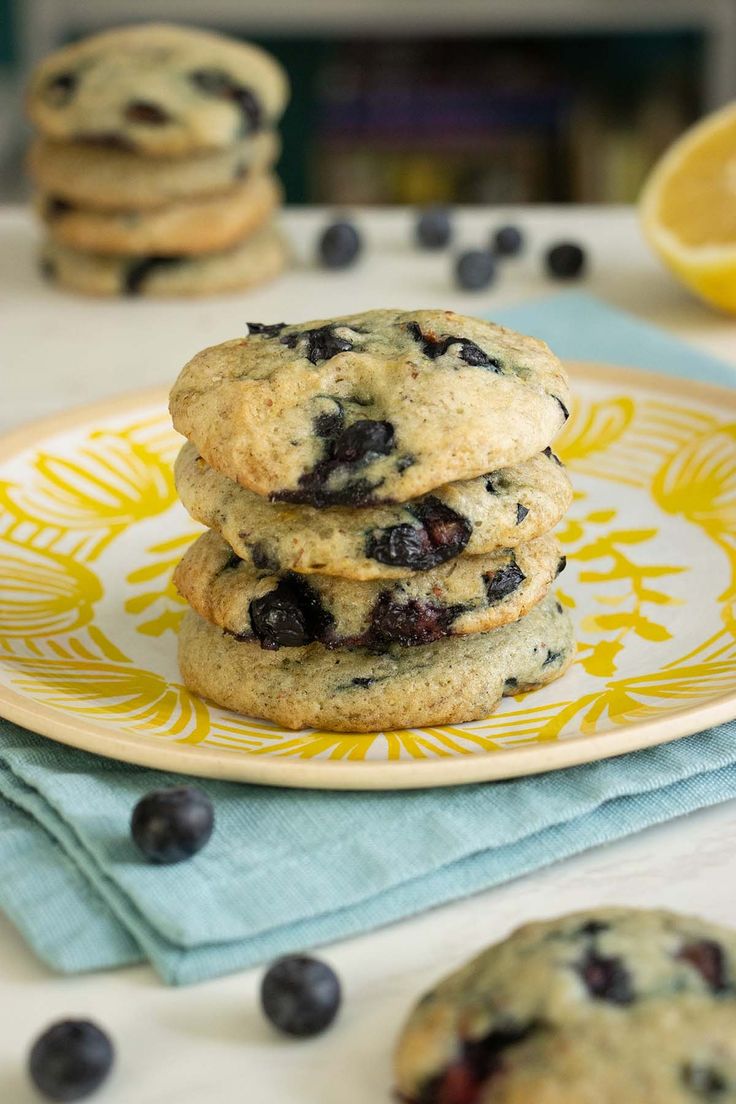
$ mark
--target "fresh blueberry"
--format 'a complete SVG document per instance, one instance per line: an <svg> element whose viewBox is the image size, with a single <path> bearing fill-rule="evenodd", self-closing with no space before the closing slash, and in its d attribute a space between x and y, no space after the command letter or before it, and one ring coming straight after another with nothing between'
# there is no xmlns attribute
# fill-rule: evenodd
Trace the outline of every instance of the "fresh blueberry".
<svg viewBox="0 0 736 1104"><path fill-rule="evenodd" d="M491 247L496 256L513 256L517 255L522 251L524 244L524 237L521 231L516 227L512 225L509 225L498 228L492 236Z"/></svg>
<svg viewBox="0 0 736 1104"><path fill-rule="evenodd" d="M131 832L134 841L145 856L154 863L166 864L175 863L187 859L199 851L209 841L214 825L214 810L209 797L201 790L192 786L182 786L154 791L143 797L135 806L131 820Z"/></svg>
<svg viewBox="0 0 736 1104"><path fill-rule="evenodd" d="M572 242L560 242L549 249L546 254L545 261L548 272L553 278L565 280L575 278L583 274L586 263L586 256L582 246Z"/></svg>
<svg viewBox="0 0 736 1104"><path fill-rule="evenodd" d="M421 211L417 219L415 231L417 244L423 249L440 249L448 245L452 236L452 226L450 213L447 208L440 206L432 206Z"/></svg>
<svg viewBox="0 0 736 1104"><path fill-rule="evenodd" d="M271 1023L282 1032L297 1037L313 1036L325 1030L335 1020L341 1001L341 989L339 979L333 970L325 962L303 955L289 955L275 962L266 972L261 985L261 1002L264 1013Z"/></svg>
<svg viewBox="0 0 736 1104"><path fill-rule="evenodd" d="M358 231L353 224L343 221L338 221L327 227L320 236L318 247L320 259L325 267L332 269L342 269L350 266L356 261L361 249L361 239Z"/></svg>
<svg viewBox="0 0 736 1104"><path fill-rule="evenodd" d="M480 290L490 286L495 276L495 261L493 256L489 251L474 249L461 253L455 262L455 271L457 282L461 288L468 290Z"/></svg>
<svg viewBox="0 0 736 1104"><path fill-rule="evenodd" d="M92 1022L81 1020L65 1020L52 1025L36 1040L30 1052L28 1067L31 1080L40 1093L54 1101L77 1101L89 1096L104 1082L111 1070L114 1059L114 1049L108 1036Z"/></svg>

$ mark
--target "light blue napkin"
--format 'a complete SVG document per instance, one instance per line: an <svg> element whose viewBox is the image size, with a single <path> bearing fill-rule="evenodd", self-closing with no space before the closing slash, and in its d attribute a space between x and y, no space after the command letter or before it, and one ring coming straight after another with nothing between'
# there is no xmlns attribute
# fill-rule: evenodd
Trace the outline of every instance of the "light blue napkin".
<svg viewBox="0 0 736 1104"><path fill-rule="evenodd" d="M642 322L627 313L612 308L596 298L583 292L571 291L522 304L493 314L492 320L546 340L557 355L565 359L578 359L633 366L641 369L728 386L736 386L736 368L700 351L654 326Z"/></svg>
<svg viewBox="0 0 736 1104"><path fill-rule="evenodd" d="M217 828L208 846L188 864L153 868L140 859L128 835L130 812L137 799L152 788L178 783L180 778L74 752L0 720L0 904L43 960L61 972L106 968L147 958L167 983L189 983L372 928L538 869L562 858L691 811L736 797L736 724L626 757L523 780L410 793L348 793L284 790L201 781L216 806ZM562 355L669 369L717 382L732 381L736 374L725 366L576 292L501 313L493 317L548 339Z"/></svg>

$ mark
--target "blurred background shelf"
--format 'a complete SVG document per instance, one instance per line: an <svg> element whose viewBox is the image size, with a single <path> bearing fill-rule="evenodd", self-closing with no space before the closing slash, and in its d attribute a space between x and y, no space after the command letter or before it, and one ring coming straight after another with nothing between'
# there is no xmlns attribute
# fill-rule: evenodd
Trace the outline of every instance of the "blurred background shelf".
<svg viewBox="0 0 736 1104"><path fill-rule="evenodd" d="M0 83L0 155L4 154L0 186L7 196L18 186L17 162L26 136L12 123L25 71L40 57L62 43L108 25L137 20L167 19L208 25L261 43L278 56L290 71L295 95L282 125L285 151L280 168L290 202L324 202L329 204L455 202L626 202L635 198L645 173L662 150L698 115L736 97L736 0L209 0L206 7L198 0L0 0L1 54L5 76Z"/></svg>

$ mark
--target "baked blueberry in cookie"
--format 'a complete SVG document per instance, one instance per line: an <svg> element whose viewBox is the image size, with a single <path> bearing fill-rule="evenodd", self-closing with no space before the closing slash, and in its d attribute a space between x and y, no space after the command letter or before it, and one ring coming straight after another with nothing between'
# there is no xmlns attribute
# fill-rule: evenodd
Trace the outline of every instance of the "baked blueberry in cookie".
<svg viewBox="0 0 736 1104"><path fill-rule="evenodd" d="M139 294L150 276L154 272L171 268L182 263L187 259L183 256L148 256L136 260L129 265L124 277L124 293L131 296Z"/></svg>
<svg viewBox="0 0 736 1104"><path fill-rule="evenodd" d="M292 573L282 578L274 590L252 600L249 606L252 635L256 637L264 648L275 649L282 647L298 647L324 637L333 621L332 616L323 608L318 594L303 577Z"/></svg>
<svg viewBox="0 0 736 1104"><path fill-rule="evenodd" d="M268 337L276 337L286 325L284 322L272 323L247 322L246 324L249 334L259 334Z"/></svg>
<svg viewBox="0 0 736 1104"><path fill-rule="evenodd" d="M384 311L282 326L274 333L259 331L202 351L183 369L172 390L170 407L175 427L192 442L209 466L259 495L281 501L318 507L349 506L362 508L413 500L452 481L470 479L524 462L544 449L562 426L570 399L565 370L544 344L492 324L445 311Z"/></svg>
<svg viewBox="0 0 736 1104"><path fill-rule="evenodd" d="M513 555L509 562L497 570L484 576L486 592L490 603L501 601L516 590L525 581L525 576Z"/></svg>
<svg viewBox="0 0 736 1104"><path fill-rule="evenodd" d="M335 327L329 323L322 326L300 331L293 331L280 338L281 343L291 349L297 349L311 364L316 365L322 361L328 360L342 352L351 351L354 346L349 336L338 334Z"/></svg>
<svg viewBox="0 0 736 1104"><path fill-rule="evenodd" d="M419 571L425 571L458 555L468 544L472 530L469 520L446 505L434 495L429 495L407 508L420 525L400 524L381 530L368 538L366 550L368 557L391 566L406 567Z"/></svg>
<svg viewBox="0 0 736 1104"><path fill-rule="evenodd" d="M466 364L485 367L498 372L502 370L501 363L494 357L490 356L472 341L450 335L440 339L434 336L423 334L417 322L410 322L407 326L410 334L419 345L422 351L428 358L433 360L446 354L451 346L455 345L459 356Z"/></svg>
<svg viewBox="0 0 736 1104"><path fill-rule="evenodd" d="M42 87L42 94L49 103L55 106L64 106L70 102L77 88L78 78L76 72L59 72L46 80Z"/></svg>

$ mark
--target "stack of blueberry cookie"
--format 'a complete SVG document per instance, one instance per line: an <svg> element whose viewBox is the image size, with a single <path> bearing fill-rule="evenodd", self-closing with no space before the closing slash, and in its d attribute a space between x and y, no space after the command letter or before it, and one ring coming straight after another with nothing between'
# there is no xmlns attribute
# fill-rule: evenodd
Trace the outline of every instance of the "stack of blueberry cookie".
<svg viewBox="0 0 736 1104"><path fill-rule="evenodd" d="M174 577L190 607L180 636L180 663L186 685L222 705L290 727L364 731L473 720L491 713L503 696L545 684L563 673L575 652L570 621L549 590L565 561L551 532L572 501L571 483L549 445L568 417L569 391L564 369L545 344L495 325L445 311L377 311L295 325L249 323L247 336L203 350L184 367L171 393L173 425L188 439L176 463L177 489L188 512L209 528L186 553Z"/></svg>
<svg viewBox="0 0 736 1104"><path fill-rule="evenodd" d="M281 66L270 55L251 45L187 27L147 24L100 33L52 54L37 67L30 81L28 111L39 133L30 151L29 169L37 189L36 207L47 233L42 265L47 276L67 288L91 294L197 295L244 287L274 277L284 266L287 251L273 221L283 196L272 168L280 149L276 127L287 100L288 84Z"/></svg>

